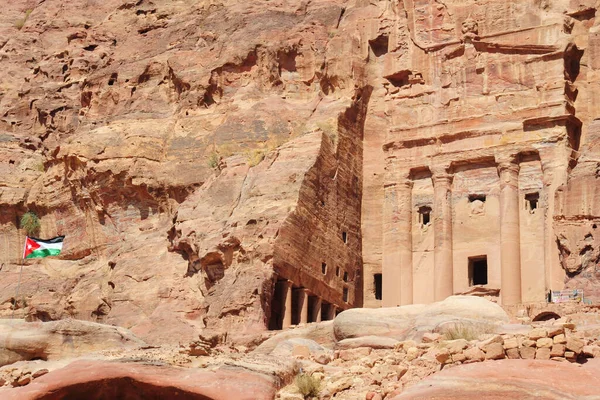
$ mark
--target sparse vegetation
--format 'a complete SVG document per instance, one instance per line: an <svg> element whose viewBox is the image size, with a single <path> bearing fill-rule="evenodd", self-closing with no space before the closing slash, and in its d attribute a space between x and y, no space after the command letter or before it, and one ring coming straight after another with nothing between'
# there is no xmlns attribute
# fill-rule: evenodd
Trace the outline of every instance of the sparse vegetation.
<svg viewBox="0 0 600 400"><path fill-rule="evenodd" d="M326 121L320 121L316 123L317 127L330 138L331 141L335 148L337 146L338 134L336 125L330 120Z"/></svg>
<svg viewBox="0 0 600 400"><path fill-rule="evenodd" d="M25 230L26 234L29 236L37 236L39 232L41 226L40 221L37 215L33 212L29 211L22 216L20 220L20 227Z"/></svg>
<svg viewBox="0 0 600 400"><path fill-rule="evenodd" d="M45 167L43 162L41 161L38 162L34 164L34 169L37 171L41 172L45 172Z"/></svg>
<svg viewBox="0 0 600 400"><path fill-rule="evenodd" d="M250 152L249 152L247 156L248 164L249 164L251 168L259 164L265 157L265 151L262 149L255 149Z"/></svg>
<svg viewBox="0 0 600 400"><path fill-rule="evenodd" d="M483 323L453 323L443 328L441 332L445 339L450 340L462 339L469 340L473 340L477 339L484 334L495 333L495 327L493 324Z"/></svg>
<svg viewBox="0 0 600 400"><path fill-rule="evenodd" d="M213 151L209 156L208 161L208 165L209 167L214 169L218 168L220 161L220 157L218 153Z"/></svg>
<svg viewBox="0 0 600 400"><path fill-rule="evenodd" d="M301 373L295 377L295 384L298 389L299 393L303 395L304 399L308 399L312 397L317 397L321 389L321 381L317 378L305 373Z"/></svg>
<svg viewBox="0 0 600 400"><path fill-rule="evenodd" d="M29 9L25 11L25 13L24 17L16 21L15 22L14 26L19 30L21 30L22 29L33 10Z"/></svg>

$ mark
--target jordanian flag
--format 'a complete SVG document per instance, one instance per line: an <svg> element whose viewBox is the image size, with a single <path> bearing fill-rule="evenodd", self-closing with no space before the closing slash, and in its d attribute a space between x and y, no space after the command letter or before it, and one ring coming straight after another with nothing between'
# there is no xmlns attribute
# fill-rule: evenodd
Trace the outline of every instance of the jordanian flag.
<svg viewBox="0 0 600 400"><path fill-rule="evenodd" d="M54 238L46 240L39 239L35 238L26 237L26 239L23 256L24 259L38 258L42 258L50 256L54 256L59 255L62 249L65 236L59 236Z"/></svg>

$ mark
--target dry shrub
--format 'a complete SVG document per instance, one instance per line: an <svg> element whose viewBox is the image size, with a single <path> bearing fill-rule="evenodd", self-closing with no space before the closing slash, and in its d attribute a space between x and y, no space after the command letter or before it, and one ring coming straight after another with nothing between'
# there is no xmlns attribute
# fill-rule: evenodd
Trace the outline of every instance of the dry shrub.
<svg viewBox="0 0 600 400"><path fill-rule="evenodd" d="M247 156L248 163L250 167L253 167L259 164L265 157L265 150L255 149L248 153Z"/></svg>
<svg viewBox="0 0 600 400"><path fill-rule="evenodd" d="M299 393L303 395L305 399L312 397L317 397L321 389L321 381L317 378L305 373L301 373L295 377L295 384L298 389Z"/></svg>
<svg viewBox="0 0 600 400"><path fill-rule="evenodd" d="M208 163L207 161L209 167L214 169L218 168L220 161L220 157L216 152L212 152L209 156L208 161Z"/></svg>
<svg viewBox="0 0 600 400"><path fill-rule="evenodd" d="M448 324L448 326L444 326L441 331L442 334L446 340L464 339L469 341L479 339L480 336L487 334L494 333L496 329L495 325L483 322L481 323L472 323L458 322L456 323Z"/></svg>

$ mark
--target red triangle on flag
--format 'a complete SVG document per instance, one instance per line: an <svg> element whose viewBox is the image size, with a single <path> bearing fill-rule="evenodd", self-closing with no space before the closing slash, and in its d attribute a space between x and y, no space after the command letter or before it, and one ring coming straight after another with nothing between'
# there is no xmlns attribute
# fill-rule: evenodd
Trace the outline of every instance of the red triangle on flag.
<svg viewBox="0 0 600 400"><path fill-rule="evenodd" d="M26 239L23 258L25 258L24 259L35 250L39 248L40 246L37 242L28 237L26 237Z"/></svg>

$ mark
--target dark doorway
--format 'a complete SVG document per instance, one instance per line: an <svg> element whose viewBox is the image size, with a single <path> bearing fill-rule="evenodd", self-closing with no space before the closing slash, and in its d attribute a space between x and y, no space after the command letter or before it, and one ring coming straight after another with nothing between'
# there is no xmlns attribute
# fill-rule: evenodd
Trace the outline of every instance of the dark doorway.
<svg viewBox="0 0 600 400"><path fill-rule="evenodd" d="M525 202L526 208L530 213L534 213L534 209L535 210L538 208L539 198L539 193L530 193L525 195Z"/></svg>
<svg viewBox="0 0 600 400"><path fill-rule="evenodd" d="M275 285L273 296L271 300L271 312L268 326L269 330L278 330L282 329L284 309L286 282L284 281L278 281Z"/></svg>
<svg viewBox="0 0 600 400"><path fill-rule="evenodd" d="M377 300L382 300L382 274L374 274L374 279L375 299Z"/></svg>
<svg viewBox="0 0 600 400"><path fill-rule="evenodd" d="M488 285L488 275L487 256L479 256L475 257L469 258L469 286L482 285Z"/></svg>
<svg viewBox="0 0 600 400"><path fill-rule="evenodd" d="M330 319L329 316L331 304L328 303L324 301L322 301L321 306L321 319L322 321L326 321Z"/></svg>

